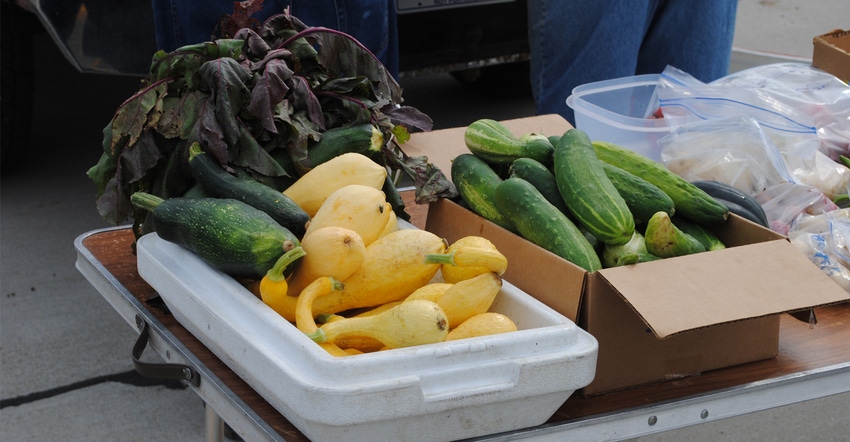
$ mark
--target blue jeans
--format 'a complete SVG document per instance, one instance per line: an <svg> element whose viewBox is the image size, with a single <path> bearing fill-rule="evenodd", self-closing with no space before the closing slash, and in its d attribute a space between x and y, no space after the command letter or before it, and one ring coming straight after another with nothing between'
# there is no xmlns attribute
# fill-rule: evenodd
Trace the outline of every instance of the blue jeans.
<svg viewBox="0 0 850 442"><path fill-rule="evenodd" d="M262 23L269 16L281 13L289 5L291 14L309 26L319 26L339 30L352 36L373 52L392 74L397 77L398 69L398 40L396 28L395 0L264 0L262 11L254 16ZM185 45L210 41L222 15L233 13L234 0L152 0L158 48L168 52Z"/></svg>
<svg viewBox="0 0 850 442"><path fill-rule="evenodd" d="M728 74L735 20L737 0L615 0L611 1L549 0L529 0L528 9L529 42L531 51L531 81L537 112L541 114L558 113L574 125L574 114L565 102L574 87L587 83L609 79L649 73L661 73L667 65L678 68L707 83Z"/></svg>

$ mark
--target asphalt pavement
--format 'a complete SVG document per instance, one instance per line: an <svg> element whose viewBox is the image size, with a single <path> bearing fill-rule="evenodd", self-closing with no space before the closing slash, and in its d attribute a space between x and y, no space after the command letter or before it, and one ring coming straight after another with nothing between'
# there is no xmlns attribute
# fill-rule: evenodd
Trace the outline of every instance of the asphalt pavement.
<svg viewBox="0 0 850 442"><path fill-rule="evenodd" d="M138 89L138 78L102 76L75 72L44 33L37 38L36 92L31 147L18 169L2 175L0 186L0 441L205 441L205 406L192 391L177 384L152 381L138 376L132 368L131 349L137 335L75 268L74 238L86 232L109 226L95 211L95 189L84 173L100 158L102 130L118 105ZM733 68L746 67L748 63L811 58L811 38L836 28L849 28L850 4L843 0L740 0ZM844 441L850 433L850 394L843 394L637 439L641 441L795 441L799 440ZM530 96L485 96L466 89L445 73L402 80L406 102L433 117L436 128L461 126L481 117L504 119L534 115Z"/></svg>

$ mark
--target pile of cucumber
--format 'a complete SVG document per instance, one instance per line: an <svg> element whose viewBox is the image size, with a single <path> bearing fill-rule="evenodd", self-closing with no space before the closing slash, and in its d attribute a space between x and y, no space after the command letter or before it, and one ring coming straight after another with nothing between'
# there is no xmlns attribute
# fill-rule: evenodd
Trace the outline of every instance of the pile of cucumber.
<svg viewBox="0 0 850 442"><path fill-rule="evenodd" d="M580 129L571 129L560 135L527 134L517 137L498 121L482 119L469 124L465 132L465 142L469 152L457 156L452 163L451 178L458 191L460 202L479 215L509 230L591 272L603 268L690 254L726 247L712 232L713 228L726 222L731 212L767 227L767 221L759 204L751 197L731 186L718 182L690 183L651 159L612 143L593 141Z"/></svg>

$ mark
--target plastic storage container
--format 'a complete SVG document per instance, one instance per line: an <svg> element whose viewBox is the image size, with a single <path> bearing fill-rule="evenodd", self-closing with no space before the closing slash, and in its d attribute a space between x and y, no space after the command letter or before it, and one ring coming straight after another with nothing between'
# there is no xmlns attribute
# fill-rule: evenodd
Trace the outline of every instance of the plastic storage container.
<svg viewBox="0 0 850 442"><path fill-rule="evenodd" d="M650 118L660 105L655 92L660 74L646 74L591 83L575 87L566 101L567 105L574 110L576 127L587 133L591 140L604 141L614 143L644 155L656 161L660 161L660 149L656 142L671 131L668 121L662 118Z"/></svg>
<svg viewBox="0 0 850 442"><path fill-rule="evenodd" d="M491 310L511 316L520 330L514 332L339 358L331 356L228 275L213 269L191 252L152 233L141 237L137 243L138 273L160 294L177 320L308 437L314 440L453 440L530 427L545 423L574 391L589 384L594 377L598 348L597 341L573 322L506 281Z"/></svg>

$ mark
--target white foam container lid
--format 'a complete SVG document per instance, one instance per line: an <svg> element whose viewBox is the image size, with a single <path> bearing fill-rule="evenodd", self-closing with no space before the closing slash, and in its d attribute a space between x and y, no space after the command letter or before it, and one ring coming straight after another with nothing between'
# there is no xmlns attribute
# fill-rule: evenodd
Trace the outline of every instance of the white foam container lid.
<svg viewBox="0 0 850 442"><path fill-rule="evenodd" d="M333 357L232 278L206 264L193 252L150 233L137 240L138 273L159 293L177 320L302 432L313 440L454 440L531 427L545 423L574 391L591 383L595 372L598 344L594 338L565 317L506 281L491 310L509 315L520 329L515 332L344 357Z"/></svg>

